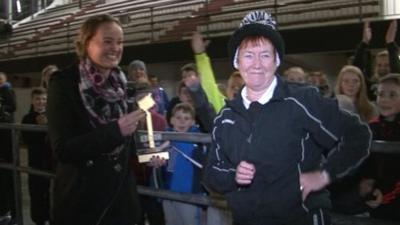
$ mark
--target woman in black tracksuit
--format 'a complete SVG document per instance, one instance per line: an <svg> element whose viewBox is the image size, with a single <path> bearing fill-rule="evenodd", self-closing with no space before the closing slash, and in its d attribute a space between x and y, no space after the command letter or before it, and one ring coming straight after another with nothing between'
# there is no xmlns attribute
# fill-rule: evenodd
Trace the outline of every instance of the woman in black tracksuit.
<svg viewBox="0 0 400 225"><path fill-rule="evenodd" d="M234 223L240 225L275 225L330 224L329 208L331 207L329 196L325 188L329 183L350 173L368 156L371 138L368 125L361 122L358 116L340 110L336 100L323 98L315 88L293 83L286 82L276 75L276 70L282 60L284 50L282 38L275 28L275 24L270 15L262 11L256 11L248 14L231 37L228 47L233 65L239 71L245 82L245 86L232 101L227 101L226 105L216 117L212 134L212 144L204 174L205 183L211 188L225 195L233 214Z"/></svg>

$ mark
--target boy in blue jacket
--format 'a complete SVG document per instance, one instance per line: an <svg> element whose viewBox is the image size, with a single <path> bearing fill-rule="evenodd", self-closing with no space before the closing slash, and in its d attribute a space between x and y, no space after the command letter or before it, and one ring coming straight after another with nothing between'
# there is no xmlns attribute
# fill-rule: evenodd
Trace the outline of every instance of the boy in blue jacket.
<svg viewBox="0 0 400 225"><path fill-rule="evenodd" d="M166 188L174 192L187 193L204 193L200 183L200 175L203 162L206 154L206 150L205 146L195 144L190 142L172 141L171 146L169 151L170 155L169 159L165 167L165 184ZM167 200L163 200L163 206L167 225L193 225L200 224L200 218L201 208L195 205L179 202ZM195 124L195 110L189 103L179 103L173 108L170 123L173 127L168 130L178 132L192 132L196 133L200 131Z"/></svg>

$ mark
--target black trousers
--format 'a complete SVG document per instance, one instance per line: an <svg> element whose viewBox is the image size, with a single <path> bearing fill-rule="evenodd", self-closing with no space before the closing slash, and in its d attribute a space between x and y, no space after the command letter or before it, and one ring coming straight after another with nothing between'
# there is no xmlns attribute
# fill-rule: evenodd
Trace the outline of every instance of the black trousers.
<svg viewBox="0 0 400 225"><path fill-rule="evenodd" d="M33 222L38 225L46 224L44 223L50 220L50 195L49 190L50 184L50 180L46 178L33 175L30 175L28 180L30 199L30 206L31 218Z"/></svg>
<svg viewBox="0 0 400 225"><path fill-rule="evenodd" d="M30 197L30 208L31 218L33 222L37 225L41 225L45 223L45 221L50 221L50 179L48 178L35 175L29 175L28 180L29 191ZM46 146L37 145L28 146L28 160L29 166L35 169L39 169L44 170L51 171L51 160L46 154Z"/></svg>

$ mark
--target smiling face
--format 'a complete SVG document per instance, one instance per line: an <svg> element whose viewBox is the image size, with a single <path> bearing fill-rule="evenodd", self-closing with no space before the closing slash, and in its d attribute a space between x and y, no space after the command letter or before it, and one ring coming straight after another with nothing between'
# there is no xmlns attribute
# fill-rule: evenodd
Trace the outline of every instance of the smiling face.
<svg viewBox="0 0 400 225"><path fill-rule="evenodd" d="M271 42L263 37L256 39L244 39L239 47L238 56L238 69L245 83L246 87L252 91L260 92L267 89L271 83L274 77L277 68L275 60L275 49Z"/></svg>
<svg viewBox="0 0 400 225"><path fill-rule="evenodd" d="M386 119L390 121L393 121L398 113L400 112L400 86L397 84L390 82L385 82L378 85L377 94L377 103L380 114Z"/></svg>
<svg viewBox="0 0 400 225"><path fill-rule="evenodd" d="M170 120L171 124L176 132L187 132L195 123L195 121L193 117L190 112L186 112L183 110L176 110Z"/></svg>
<svg viewBox="0 0 400 225"><path fill-rule="evenodd" d="M121 26L114 22L106 22L99 25L94 35L88 42L86 47L88 56L96 66L103 75L108 75L111 69L117 67L121 59L123 50L123 32Z"/></svg>
<svg viewBox="0 0 400 225"><path fill-rule="evenodd" d="M32 98L32 102L33 110L36 112L41 113L45 111L47 102L47 95L45 94L40 94L38 95L33 95Z"/></svg>
<svg viewBox="0 0 400 225"><path fill-rule="evenodd" d="M356 99L358 94L360 90L361 85L361 81L357 74L356 74L352 72L344 72L342 76L341 83L341 89L344 95L345 95L353 99Z"/></svg>
<svg viewBox="0 0 400 225"><path fill-rule="evenodd" d="M375 61L375 69L376 73L378 76L378 78L382 77L390 72L390 69L389 58L387 54L380 54L382 55L377 55Z"/></svg>

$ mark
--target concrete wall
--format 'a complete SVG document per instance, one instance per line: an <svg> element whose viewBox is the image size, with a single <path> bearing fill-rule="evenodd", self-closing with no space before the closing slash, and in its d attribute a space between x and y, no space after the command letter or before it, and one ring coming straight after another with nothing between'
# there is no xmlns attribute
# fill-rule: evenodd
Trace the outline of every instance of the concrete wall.
<svg viewBox="0 0 400 225"><path fill-rule="evenodd" d="M30 96L32 88L14 88L14 91L16 95L17 108L15 114L14 113L16 123L21 123L23 116L28 113L30 108L31 98Z"/></svg>

